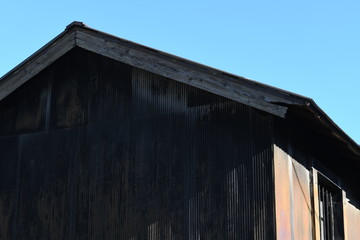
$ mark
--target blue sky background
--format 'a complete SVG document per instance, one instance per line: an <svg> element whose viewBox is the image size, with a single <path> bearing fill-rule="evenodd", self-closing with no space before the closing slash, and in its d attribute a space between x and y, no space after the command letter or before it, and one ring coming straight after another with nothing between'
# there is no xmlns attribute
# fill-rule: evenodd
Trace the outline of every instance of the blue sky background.
<svg viewBox="0 0 360 240"><path fill-rule="evenodd" d="M360 0L335 1L331 0L275 0L271 1L253 0L222 1L200 0L164 1L160 0L146 1L90 1L38 1L0 0L0 76L2 76L65 29L66 25L75 20L83 22L89 26L114 35L248 78L312 98L347 134L360 144Z"/></svg>

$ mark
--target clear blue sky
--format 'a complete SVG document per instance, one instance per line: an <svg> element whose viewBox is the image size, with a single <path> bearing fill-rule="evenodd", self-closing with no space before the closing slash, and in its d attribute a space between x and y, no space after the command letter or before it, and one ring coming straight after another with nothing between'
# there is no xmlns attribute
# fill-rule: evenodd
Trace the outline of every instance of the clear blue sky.
<svg viewBox="0 0 360 240"><path fill-rule="evenodd" d="M360 144L360 0L354 0L301 0L296 1L282 0L261 0L214 1L210 0L154 1L88 1L25 1L0 1L0 77L64 30L67 24L75 20L82 21L89 26L114 35L242 76L280 88L313 98L320 107L351 137Z"/></svg>

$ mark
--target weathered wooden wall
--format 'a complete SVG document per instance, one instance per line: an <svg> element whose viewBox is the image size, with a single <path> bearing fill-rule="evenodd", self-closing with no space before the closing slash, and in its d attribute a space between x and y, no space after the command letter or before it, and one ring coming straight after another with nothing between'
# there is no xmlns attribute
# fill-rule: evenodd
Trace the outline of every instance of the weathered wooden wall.
<svg viewBox="0 0 360 240"><path fill-rule="evenodd" d="M0 103L0 239L181 239L275 239L274 221L275 217L274 208L272 135L273 131L272 117L254 109L179 83L79 49L74 49L14 92Z"/></svg>

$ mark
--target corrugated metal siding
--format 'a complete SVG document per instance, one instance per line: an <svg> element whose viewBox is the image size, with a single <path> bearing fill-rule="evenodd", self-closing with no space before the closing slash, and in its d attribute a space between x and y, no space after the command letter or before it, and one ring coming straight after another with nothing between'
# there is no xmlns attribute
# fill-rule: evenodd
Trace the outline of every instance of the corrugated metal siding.
<svg viewBox="0 0 360 240"><path fill-rule="evenodd" d="M17 92L7 98L13 105L0 106L0 116L7 111L20 112L9 118L0 117L1 138L0 150L7 153L0 156L0 166L10 166L11 175L4 175L5 168L0 169L3 181L10 184L0 188L0 231L4 239L169 239L274 239L274 198L272 168L272 117L245 106L165 78L80 50L74 50L36 77L43 79L39 87L30 81L21 88L23 92L21 102ZM7 121L22 115L22 102L33 96L42 96L41 101L35 101L30 114L41 112L42 120L35 122L29 118L33 128L22 129L10 128ZM17 106L14 111L11 106Z"/></svg>
<svg viewBox="0 0 360 240"><path fill-rule="evenodd" d="M360 227L359 229L360 223L360 207L358 206L354 206L353 203L347 201L346 199L346 203L344 207L345 214L344 215L346 219L345 231L345 235L347 240L356 240L359 238L360 234Z"/></svg>
<svg viewBox="0 0 360 240"><path fill-rule="evenodd" d="M329 179L342 190L344 195L351 196L353 204L357 206L358 186L358 176L355 165L340 151L324 139L320 138L311 128L293 116L290 112L287 120L276 118L274 124L275 139L274 152L275 188L277 239L315 239L320 238L320 209L319 199L320 187L318 179L318 173ZM345 240L347 239L346 230L349 222L346 215L347 204L344 200L344 206L335 208L338 215L344 209ZM337 224L339 235L343 235L341 227L343 221L341 218L337 218L341 223ZM353 226L360 225L357 221ZM354 171L348 171L350 167Z"/></svg>
<svg viewBox="0 0 360 240"><path fill-rule="evenodd" d="M0 138L1 155L0 168L1 172L0 177L0 239L11 239L14 232L14 219L17 214L17 210L16 206L17 202L17 194L18 183L17 179L18 165L18 137L12 137Z"/></svg>
<svg viewBox="0 0 360 240"><path fill-rule="evenodd" d="M310 174L308 169L298 162L299 158L295 159L281 148L277 144L274 148L275 180L276 218L277 230L277 239L281 240L294 239L294 240L313 239L314 224L312 219L313 215L313 209L310 188Z"/></svg>

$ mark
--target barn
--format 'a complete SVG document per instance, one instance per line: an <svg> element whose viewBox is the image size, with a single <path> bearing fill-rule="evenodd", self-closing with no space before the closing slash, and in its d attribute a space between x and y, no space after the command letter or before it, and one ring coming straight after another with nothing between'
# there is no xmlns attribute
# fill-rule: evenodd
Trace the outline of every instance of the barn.
<svg viewBox="0 0 360 240"><path fill-rule="evenodd" d="M311 99L218 70L92 29L80 22L73 22L59 35L0 79L0 239L55 239L113 239L136 240L215 239L342 240L358 240L360 235L360 147L329 118Z"/></svg>

